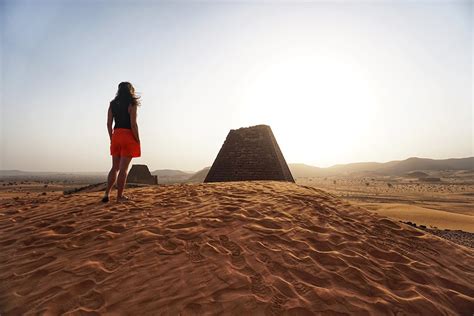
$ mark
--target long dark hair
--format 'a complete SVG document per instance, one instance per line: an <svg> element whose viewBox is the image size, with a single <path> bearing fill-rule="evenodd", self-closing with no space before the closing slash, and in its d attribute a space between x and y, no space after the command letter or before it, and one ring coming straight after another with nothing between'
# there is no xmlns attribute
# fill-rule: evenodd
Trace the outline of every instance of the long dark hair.
<svg viewBox="0 0 474 316"><path fill-rule="evenodd" d="M139 106L140 104L140 97L135 94L135 90L132 84L128 82L121 82L118 86L118 90L115 97L112 101L113 102L125 105Z"/></svg>

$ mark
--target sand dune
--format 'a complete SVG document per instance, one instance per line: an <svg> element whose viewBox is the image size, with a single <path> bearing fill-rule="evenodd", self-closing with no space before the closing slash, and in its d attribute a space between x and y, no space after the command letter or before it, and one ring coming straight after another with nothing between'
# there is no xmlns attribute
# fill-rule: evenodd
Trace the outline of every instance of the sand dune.
<svg viewBox="0 0 474 316"><path fill-rule="evenodd" d="M98 203L100 193L83 193L67 196L49 196L0 201L0 314L7 315L46 313L57 314L65 312L144 315L149 314L178 315L241 314L332 315L408 315L419 314L428 315L451 314L471 315L474 309L474 251L348 204L320 190L290 183L262 182L191 184L131 189L134 201L121 204L112 203L105 205Z"/></svg>
<svg viewBox="0 0 474 316"><path fill-rule="evenodd" d="M430 226L435 226L441 229L457 229L474 233L474 216L459 214L412 205L408 207L406 204L386 203L382 205L378 204L375 211L376 213L396 219L405 221L409 221Z"/></svg>

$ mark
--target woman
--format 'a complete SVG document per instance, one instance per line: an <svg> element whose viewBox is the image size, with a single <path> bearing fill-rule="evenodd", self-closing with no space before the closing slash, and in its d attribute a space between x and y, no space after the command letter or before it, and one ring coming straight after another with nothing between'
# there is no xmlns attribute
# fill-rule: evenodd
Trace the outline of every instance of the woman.
<svg viewBox="0 0 474 316"><path fill-rule="evenodd" d="M116 96L110 103L108 111L107 127L111 144L110 149L112 157L112 167L109 173L106 191L102 201L105 203L109 201L109 194L117 179L117 202L128 200L128 197L124 196L123 192L126 181L129 165L133 157L140 157L141 153L140 142L137 120L137 108L140 104L139 99L135 94L135 88L128 82L120 82ZM114 128L112 130L112 124L115 120Z"/></svg>

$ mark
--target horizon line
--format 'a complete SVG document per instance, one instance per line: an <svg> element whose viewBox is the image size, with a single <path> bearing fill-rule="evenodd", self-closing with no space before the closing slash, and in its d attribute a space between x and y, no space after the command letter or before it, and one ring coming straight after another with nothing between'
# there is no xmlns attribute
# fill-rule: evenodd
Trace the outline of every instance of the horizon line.
<svg viewBox="0 0 474 316"><path fill-rule="evenodd" d="M391 160L382 162L372 161L361 161L345 163L335 164L331 165L327 167L321 167L305 163L300 162L296 162L286 163L289 165L304 165L317 168L323 169L327 169L339 166L355 164L370 163L378 163L382 164L392 162L399 162L404 161L410 159L416 159L439 160L466 159L474 158L474 156L461 157L441 158L431 158L411 156L407 158L398 160ZM100 173L106 173L109 171L34 171L19 169L0 169L0 172L15 171L19 172L32 173L45 173L68 174L66 173L75 174ZM179 169L164 168L151 170L149 171L152 172L164 170L168 170L179 171L192 174L200 171L204 169L213 166L211 165L203 167L195 171L186 171ZM137 165L141 165L139 162Z"/></svg>

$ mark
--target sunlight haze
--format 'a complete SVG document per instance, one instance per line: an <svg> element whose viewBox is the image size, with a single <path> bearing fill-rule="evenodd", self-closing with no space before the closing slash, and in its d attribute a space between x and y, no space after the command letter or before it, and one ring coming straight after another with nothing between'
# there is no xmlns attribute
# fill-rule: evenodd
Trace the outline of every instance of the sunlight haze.
<svg viewBox="0 0 474 316"><path fill-rule="evenodd" d="M0 4L2 69L0 127L1 146L0 169L17 169L35 171L105 171L110 167L109 142L106 126L107 109L120 81L130 81L142 97L142 104L137 113L142 146L142 157L132 161L146 164L153 170L166 168L195 171L212 164L230 129L260 124L270 125L287 162L324 166L350 162L399 160L414 156L430 158L468 157L474 155L473 122L473 6L471 1L445 2L440 1L318 2L161 2L63 1L59 2L5 1Z"/></svg>

